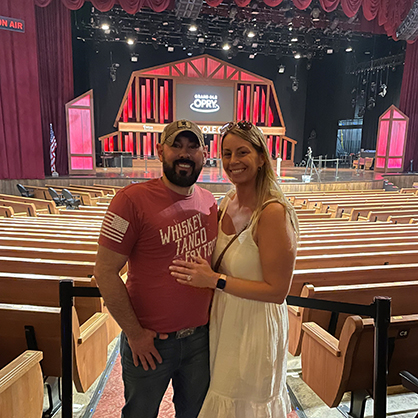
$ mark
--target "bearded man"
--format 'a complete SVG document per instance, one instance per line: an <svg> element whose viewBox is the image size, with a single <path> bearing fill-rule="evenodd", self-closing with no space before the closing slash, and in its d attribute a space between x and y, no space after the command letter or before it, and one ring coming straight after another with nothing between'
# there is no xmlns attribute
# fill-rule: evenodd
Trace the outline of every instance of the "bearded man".
<svg viewBox="0 0 418 418"><path fill-rule="evenodd" d="M211 193L195 185L207 157L207 152L202 133L196 124L185 119L167 124L161 136L161 140L157 147L159 158L163 166L163 177L145 182L129 185L118 192L110 204L102 225L94 274L107 307L122 329L121 342L122 375L125 389L125 405L122 410L122 418L156 418L162 398L171 379L174 391L173 400L178 418L197 418L209 384L209 369L208 318L212 291L180 285L170 273L169 267L174 259L192 260L196 256L204 257L210 264L217 233L217 205ZM128 272L126 284L120 276L120 271L128 260Z"/></svg>

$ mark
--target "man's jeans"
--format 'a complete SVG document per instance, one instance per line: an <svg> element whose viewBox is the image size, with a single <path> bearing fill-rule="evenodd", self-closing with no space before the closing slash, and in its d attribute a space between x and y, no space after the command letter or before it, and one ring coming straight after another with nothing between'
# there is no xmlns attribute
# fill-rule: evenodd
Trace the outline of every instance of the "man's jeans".
<svg viewBox="0 0 418 418"><path fill-rule="evenodd" d="M209 385L209 359L208 326L197 328L193 335L180 339L171 336L166 340L154 339L155 345L163 360L162 364L156 363L156 370L145 371L140 363L138 367L134 367L131 350L126 337L122 332L121 343L122 374L125 388L125 405L122 411L122 418L157 418L161 401L171 378L174 391L173 400L176 412L176 418L197 418Z"/></svg>

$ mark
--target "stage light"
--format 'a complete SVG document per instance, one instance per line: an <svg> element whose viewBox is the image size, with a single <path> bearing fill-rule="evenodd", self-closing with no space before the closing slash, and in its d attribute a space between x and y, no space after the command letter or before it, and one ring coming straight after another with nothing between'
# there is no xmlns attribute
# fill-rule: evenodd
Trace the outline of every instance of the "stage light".
<svg viewBox="0 0 418 418"><path fill-rule="evenodd" d="M198 43L204 43L205 39L203 37L199 37L198 39Z"/></svg>
<svg viewBox="0 0 418 418"><path fill-rule="evenodd" d="M278 69L278 73L283 74L285 71L285 65L280 65Z"/></svg>
<svg viewBox="0 0 418 418"><path fill-rule="evenodd" d="M354 49L350 46L348 46L345 51L348 52L352 52L353 50Z"/></svg>
<svg viewBox="0 0 418 418"><path fill-rule="evenodd" d="M170 46L167 48L168 53L169 52L174 52L174 47Z"/></svg>
<svg viewBox="0 0 418 418"><path fill-rule="evenodd" d="M134 62L138 62L138 55L134 53L131 53L131 61Z"/></svg>
<svg viewBox="0 0 418 418"><path fill-rule="evenodd" d="M251 38L255 37L255 32L251 30L247 33L247 37Z"/></svg>
<svg viewBox="0 0 418 418"><path fill-rule="evenodd" d="M327 54L331 55L329 54L333 54L333 52L334 52L332 48L329 48L326 50Z"/></svg>
<svg viewBox="0 0 418 418"><path fill-rule="evenodd" d="M291 39L291 42L298 42L298 37L297 36L293 36Z"/></svg>
<svg viewBox="0 0 418 418"><path fill-rule="evenodd" d="M101 26L101 29L105 31L108 31L110 28L109 24L105 23L104 22Z"/></svg>
<svg viewBox="0 0 418 418"><path fill-rule="evenodd" d="M254 59L256 55L257 54L250 54L249 57L249 59Z"/></svg>
<svg viewBox="0 0 418 418"><path fill-rule="evenodd" d="M197 27L196 24L191 24L189 27L189 31L191 32L195 32L197 31Z"/></svg>
<svg viewBox="0 0 418 418"><path fill-rule="evenodd" d="M232 47L227 43L225 43L222 45L222 49L227 51L228 50Z"/></svg>
<svg viewBox="0 0 418 418"><path fill-rule="evenodd" d="M192 56L194 54L192 52L188 52L187 54L188 56Z"/></svg>
<svg viewBox="0 0 418 418"><path fill-rule="evenodd" d="M294 56L295 59L300 59L301 57L301 56L300 52L296 52Z"/></svg>
<svg viewBox="0 0 418 418"><path fill-rule="evenodd" d="M321 11L320 10L318 7L314 7L312 10L311 14L312 20L312 21L316 22L314 21L318 21L321 19L319 19Z"/></svg>
<svg viewBox="0 0 418 418"><path fill-rule="evenodd" d="M127 45L133 45L134 44L134 40L132 38L128 38L126 42L129 44Z"/></svg>

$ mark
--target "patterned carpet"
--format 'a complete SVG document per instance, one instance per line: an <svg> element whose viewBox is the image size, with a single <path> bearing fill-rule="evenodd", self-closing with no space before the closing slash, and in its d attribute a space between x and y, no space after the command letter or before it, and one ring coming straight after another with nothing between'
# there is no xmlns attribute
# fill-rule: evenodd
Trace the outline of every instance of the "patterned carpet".
<svg viewBox="0 0 418 418"><path fill-rule="evenodd" d="M123 389L123 384L121 376L121 368L120 355L119 355L111 372L105 388L92 418L120 418L120 412L124 404ZM174 418L175 414L174 407L171 400L173 393L172 386L170 385L165 394L160 407L158 418ZM288 415L288 418L298 418L298 415L294 411Z"/></svg>

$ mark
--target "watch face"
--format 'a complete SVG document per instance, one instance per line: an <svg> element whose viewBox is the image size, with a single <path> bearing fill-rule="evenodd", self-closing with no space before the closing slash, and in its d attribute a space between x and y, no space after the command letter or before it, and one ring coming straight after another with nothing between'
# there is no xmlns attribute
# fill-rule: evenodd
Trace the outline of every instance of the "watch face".
<svg viewBox="0 0 418 418"><path fill-rule="evenodd" d="M216 287L221 290L223 290L224 289L226 285L226 281L224 277L226 276L224 275L223 275L218 279Z"/></svg>

